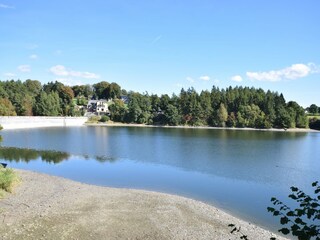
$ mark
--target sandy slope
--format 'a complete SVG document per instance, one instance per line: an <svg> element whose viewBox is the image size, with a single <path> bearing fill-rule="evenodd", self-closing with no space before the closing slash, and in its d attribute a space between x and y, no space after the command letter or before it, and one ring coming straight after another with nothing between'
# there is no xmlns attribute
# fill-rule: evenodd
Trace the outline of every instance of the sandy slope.
<svg viewBox="0 0 320 240"><path fill-rule="evenodd" d="M14 194L9 195L4 199L0 200L0 239L7 239L239 239L239 235L231 235L227 226L230 222L241 226L242 231L248 235L250 239L268 239L272 236L270 232L233 217L209 205L193 200L177 196L153 192L138 190L108 188L83 184L62 178L27 171L17 170L22 182Z"/></svg>

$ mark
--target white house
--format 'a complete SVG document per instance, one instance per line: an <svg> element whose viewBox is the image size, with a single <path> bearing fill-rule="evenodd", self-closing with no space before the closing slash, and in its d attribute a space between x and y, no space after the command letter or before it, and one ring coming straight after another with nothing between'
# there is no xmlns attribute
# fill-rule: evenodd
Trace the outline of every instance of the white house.
<svg viewBox="0 0 320 240"><path fill-rule="evenodd" d="M100 100L89 100L87 107L87 111L89 112L96 113L98 115L103 115L109 113L108 105L107 100L102 99Z"/></svg>

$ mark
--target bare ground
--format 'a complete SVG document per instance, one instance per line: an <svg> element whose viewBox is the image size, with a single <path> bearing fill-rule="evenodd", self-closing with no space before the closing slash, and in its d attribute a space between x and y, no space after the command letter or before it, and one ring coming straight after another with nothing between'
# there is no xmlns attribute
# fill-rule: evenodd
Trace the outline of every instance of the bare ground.
<svg viewBox="0 0 320 240"><path fill-rule="evenodd" d="M193 200L177 196L160 193L137 190L107 188L83 184L65 179L28 171L16 170L21 178L22 182L14 194L7 195L5 199L0 200L0 239L112 239L240 239L238 235L231 235L227 224L234 223L241 227L241 231L251 239L270 239L273 234L252 224L245 222L209 205Z"/></svg>

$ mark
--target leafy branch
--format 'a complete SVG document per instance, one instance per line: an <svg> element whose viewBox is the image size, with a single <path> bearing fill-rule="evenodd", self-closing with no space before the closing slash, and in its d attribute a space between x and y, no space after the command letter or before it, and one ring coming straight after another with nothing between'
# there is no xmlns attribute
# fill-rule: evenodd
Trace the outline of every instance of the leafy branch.
<svg viewBox="0 0 320 240"><path fill-rule="evenodd" d="M296 187L291 187L292 194L287 196L298 203L299 207L295 209L292 209L285 204L279 200L273 197L271 201L275 207L268 207L267 210L275 216L280 216L280 224L285 226L278 231L286 235L290 233L294 236L298 237L299 240L308 240L314 237L316 240L320 240L320 204L318 203L320 199L320 187L318 181L312 183L312 187L314 188L314 196L310 196L303 191Z"/></svg>
<svg viewBox="0 0 320 240"><path fill-rule="evenodd" d="M229 232L232 234L240 233L238 234L240 234L239 238L240 236L240 239L247 240L249 240L248 236L244 234L241 230L241 227L238 227L234 224L230 224L227 226L232 228L233 229ZM270 240L276 240L276 238L275 237L271 237Z"/></svg>

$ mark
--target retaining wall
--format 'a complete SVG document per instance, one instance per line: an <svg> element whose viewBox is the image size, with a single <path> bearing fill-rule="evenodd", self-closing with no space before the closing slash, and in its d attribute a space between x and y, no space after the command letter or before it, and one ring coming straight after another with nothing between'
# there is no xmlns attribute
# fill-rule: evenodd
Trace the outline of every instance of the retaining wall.
<svg viewBox="0 0 320 240"><path fill-rule="evenodd" d="M58 127L75 126L79 126L84 125L84 123L89 119L86 117L50 117L28 116L19 116L15 117L9 116L0 116L0 125L5 129L15 129L26 128L47 127Z"/></svg>

